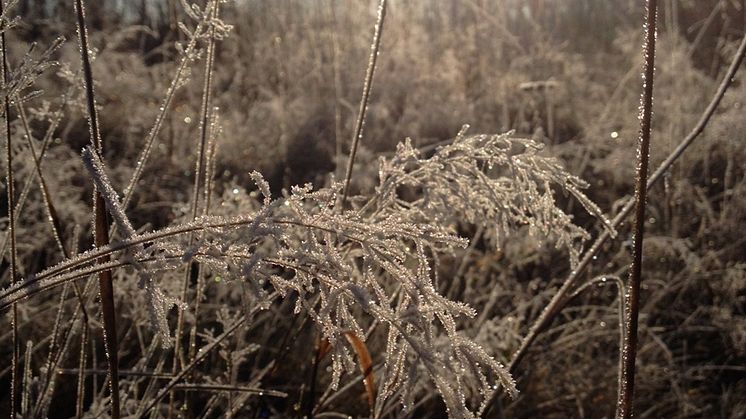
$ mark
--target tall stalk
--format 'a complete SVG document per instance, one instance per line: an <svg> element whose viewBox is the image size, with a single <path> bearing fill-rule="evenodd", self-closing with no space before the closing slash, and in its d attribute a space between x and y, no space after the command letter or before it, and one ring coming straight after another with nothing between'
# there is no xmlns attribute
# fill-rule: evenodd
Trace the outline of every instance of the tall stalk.
<svg viewBox="0 0 746 419"><path fill-rule="evenodd" d="M207 54L205 65L205 76L201 108L200 133L198 154L196 164L193 193L192 211L191 215L192 221L196 220L199 212L201 190L203 186L207 189L207 184L203 185L203 180L207 182L209 172L207 163L209 140L212 116L212 86L215 55L215 29L213 26L210 30L210 39L208 43ZM196 323L202 282L201 275L198 274L195 301L195 326L190 332L188 355L188 361L192 360L196 346ZM218 18L218 2L213 5L212 14L213 18ZM195 262L193 267L201 271ZM188 275L185 279L185 285L188 285ZM204 209L205 211L207 203L205 196ZM194 239L190 237L190 242Z"/></svg>
<svg viewBox="0 0 746 419"><path fill-rule="evenodd" d="M372 82L380 49L380 44L386 12L387 0L380 0L378 11L378 15L371 47L371 52L364 82L362 95L352 141L351 149L346 171L343 191L342 206L346 202L349 192L349 187L357 151L362 136L364 124L372 86Z"/></svg>
<svg viewBox="0 0 746 419"><path fill-rule="evenodd" d="M10 236L10 284L16 283L17 254L16 247L14 189L12 143L10 124L10 105L8 96L4 94L3 101L4 122L3 129L6 140L6 185L9 223L8 232ZM11 377L10 394L11 404L10 417L14 419L17 409L18 373L19 351L17 315L17 306L14 302L11 312L12 336L13 351L11 365ZM1 31L0 36L0 53L2 57L0 81L0 91L4 91L8 80L8 67L5 31ZM4 1L0 0L0 16L4 15Z"/></svg>
<svg viewBox="0 0 746 419"><path fill-rule="evenodd" d="M109 379L111 398L111 415L113 419L118 419L120 408L118 374L118 344L117 340L112 275L111 270L105 270L98 273L101 306L104 330L103 335L109 369ZM86 23L84 6L82 0L75 0L75 8L83 74L85 84L89 131L91 144L103 156L103 145L99 130L95 100L92 70L90 62ZM104 199L101 193L94 187L94 241L96 247L103 247L109 244L109 229ZM109 261L109 256L103 256L98 262L105 263Z"/></svg>
<svg viewBox="0 0 746 419"><path fill-rule="evenodd" d="M624 419L632 417L633 407L635 371L635 365L637 350L637 338L639 307L639 294L642 271L642 256L644 236L644 229L647 189L647 184L652 116L657 14L657 0L647 0L647 7L645 29L643 84L643 91L641 101L640 128L638 151L637 174L635 190L635 216L633 228L633 259L626 294L626 323L622 353L623 360L621 385L618 394L617 416Z"/></svg>
<svg viewBox="0 0 746 419"><path fill-rule="evenodd" d="M518 349L513 353L508 368L511 373L515 373L518 366L540 334L549 326L555 317L567 305L570 296L578 286L585 271L596 258L608 240L612 238L610 231L605 229L584 254L579 263L569 276L564 280L563 284L530 327L528 332L522 340ZM650 176L647 182L648 190L664 177L670 168L686 150L704 131L718 107L726 93L735 80L736 75L746 55L746 34L741 40L738 50L734 55L730 65L719 86L708 105L696 124L687 135ZM634 197L628 199L620 211L611 221L611 226L615 229L619 227L633 211L635 201ZM483 410L482 417L487 417L496 399L495 393Z"/></svg>
<svg viewBox="0 0 746 419"><path fill-rule="evenodd" d="M199 210L203 173L207 179L206 154L212 107L212 87L215 45L215 27L211 26L209 33L209 38L205 63L205 71L203 84L200 117L200 132L194 179L191 209L191 221L196 220ZM189 346L187 350L187 357L183 358L181 345L184 323L184 310L180 310L178 316L172 369L174 374L178 371L179 362L183 366L193 358L195 349L198 308L198 302L200 298L200 290L202 286L201 271L196 262L190 262L185 265L182 289L182 301L188 301L188 293L193 272L197 272L197 283L195 297L195 323L189 334ZM218 2L213 1L208 3L204 9L209 18L217 18L218 12ZM187 246L192 246L194 239L194 235L190 233ZM173 407L174 397L172 392L169 412Z"/></svg>

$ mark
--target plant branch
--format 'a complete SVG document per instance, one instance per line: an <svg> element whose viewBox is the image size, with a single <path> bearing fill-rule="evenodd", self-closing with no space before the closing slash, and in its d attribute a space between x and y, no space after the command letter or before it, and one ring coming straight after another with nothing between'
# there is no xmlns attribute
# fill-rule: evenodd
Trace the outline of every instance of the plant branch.
<svg viewBox="0 0 746 419"><path fill-rule="evenodd" d="M6 140L6 185L8 208L8 234L10 238L10 249L11 253L9 271L10 269L10 281L11 285L16 282L17 270L17 258L15 220L15 207L12 144L10 120L10 105L8 95L3 95L4 124L3 129ZM18 373L19 352L17 307L13 303L11 316L12 338L11 382L10 387L10 414L11 418L15 417L18 405L16 398L19 380ZM5 90L8 82L8 66L5 30L0 33L0 53L2 57L0 76L0 90ZM4 0L0 0L0 16L5 16Z"/></svg>
<svg viewBox="0 0 746 419"><path fill-rule="evenodd" d="M348 161L345 178L341 205L343 206L347 199L349 192L349 187L357 151L362 135L372 84L373 78L380 49L380 44L386 12L387 0L380 0L378 11L378 16L371 48L371 52L364 82L362 95L361 99L352 142L350 154Z"/></svg>
<svg viewBox="0 0 746 419"><path fill-rule="evenodd" d="M114 302L112 274L110 270L105 270L98 273L101 306L104 330L104 341L110 374L109 379L111 398L111 414L113 419L118 419L120 410L118 372L118 346L116 330L116 320ZM82 67L85 85L89 130L91 145L103 156L103 144L100 134L96 108L92 70L90 62L86 23L84 6L82 0L75 0L75 9L77 21ZM108 246L109 242L108 222L104 199L100 191L94 188L94 238L96 247ZM104 263L108 262L108 256L104 256L99 262Z"/></svg>
<svg viewBox="0 0 746 419"><path fill-rule="evenodd" d="M624 346L622 352L623 361L622 368L622 380L618 395L618 407L617 416L626 419L632 417L633 407L635 376L635 366L637 351L640 283L642 279L642 259L647 191L647 184L653 104L653 93L655 66L657 11L657 0L647 0L646 26L644 51L643 92L641 102L642 111L640 119L640 131L637 158L637 174L635 190L635 216L633 228L633 258L627 290L625 294L626 306L626 326L624 332Z"/></svg>

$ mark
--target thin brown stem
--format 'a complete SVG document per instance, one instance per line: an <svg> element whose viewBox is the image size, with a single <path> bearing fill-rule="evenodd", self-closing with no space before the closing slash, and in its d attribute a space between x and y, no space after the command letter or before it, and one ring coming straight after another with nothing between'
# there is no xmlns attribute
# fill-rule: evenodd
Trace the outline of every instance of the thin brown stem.
<svg viewBox="0 0 746 419"><path fill-rule="evenodd" d="M11 285L16 282L17 270L17 253L15 223L15 207L13 168L12 142L10 120L10 105L8 96L4 94L3 101L4 121L3 130L6 140L6 185L9 224L8 231L10 238L10 281ZM10 397L11 401L10 412L10 417L14 418L18 408L16 399L19 381L18 373L19 351L17 306L13 304L11 315L13 351L11 365L11 374ZM0 76L0 90L4 91L8 82L8 66L5 31L1 31L0 36L0 53L2 57ZM4 15L4 0L0 0L0 16Z"/></svg>
<svg viewBox="0 0 746 419"><path fill-rule="evenodd" d="M64 115L63 111L68 101L72 95L73 89L72 87L63 95L61 107L55 112L50 124L47 128L46 132L42 141L41 148L38 155L39 161L41 162L53 138L55 132ZM35 171L27 177L18 199L16 200L15 209L16 214L22 213L27 198L37 175ZM10 236L7 232L0 246L0 256L4 256L7 250Z"/></svg>
<svg viewBox="0 0 746 419"><path fill-rule="evenodd" d="M113 419L118 419L120 410L118 372L118 346L116 330L116 320L114 302L112 275L111 271L105 270L98 273L101 305L104 329L104 340L110 375L109 379L111 398L111 414ZM82 0L75 0L75 7L81 56L81 61L85 85L90 141L100 155L103 155L103 145L99 129L95 99L92 70L90 62L88 40L84 6ZM94 239L96 247L108 246L109 242L109 227L104 199L100 191L94 190ZM104 256L99 262L104 263L108 262L108 256Z"/></svg>
<svg viewBox="0 0 746 419"><path fill-rule="evenodd" d="M635 216L633 228L633 257L627 289L625 296L626 302L626 323L624 339L622 373L622 382L618 394L618 407L617 416L626 419L631 417L633 412L634 387L635 381L635 366L637 351L640 283L642 278L642 258L647 190L647 185L653 102L654 71L656 46L657 0L648 0L647 5L645 41L644 51L643 92L641 101L642 111L640 119L640 130L638 150L637 173L635 192Z"/></svg>

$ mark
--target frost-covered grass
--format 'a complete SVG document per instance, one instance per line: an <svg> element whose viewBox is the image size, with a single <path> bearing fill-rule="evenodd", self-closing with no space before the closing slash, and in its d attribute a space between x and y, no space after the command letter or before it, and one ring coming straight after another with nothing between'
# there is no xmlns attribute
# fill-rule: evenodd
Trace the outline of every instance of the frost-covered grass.
<svg viewBox="0 0 746 419"><path fill-rule="evenodd" d="M7 389L0 410L15 410L24 417L99 416L267 417L355 415L377 417L479 417L491 402L489 417L612 416L620 375L621 296L631 259L629 225L637 129L642 9L631 1L583 2L452 1L342 3L334 2L208 2L195 4L163 2L177 20L154 20L149 29L102 18L100 5L90 5L87 20L75 20L71 3L60 23L38 20L40 11L8 2L8 74L5 88L11 164L3 163L15 187L3 204L14 208L15 227L4 231L0 310L4 312L0 380ZM651 170L673 152L673 166L654 175L646 217L635 399L637 416L737 416L744 414L746 322L743 230L746 225L742 104L746 93L738 74L711 118L688 136L695 141L682 156L674 151L701 116L736 53L740 33L716 16L735 16L733 6L666 2L661 6ZM75 33L77 24L87 24L90 46L81 57ZM704 67L700 55L718 57L722 64ZM723 32L716 50L708 38L714 28ZM98 294L110 274L114 295ZM356 157L348 158L351 137L359 139ZM681 25L703 18L691 36ZM35 37L42 43L29 52L28 41ZM119 380L108 379L115 362ZM93 229L110 233L94 240ZM99 192L97 217L91 203ZM80 61L91 60L90 76ZM15 273L8 267L17 254Z"/></svg>

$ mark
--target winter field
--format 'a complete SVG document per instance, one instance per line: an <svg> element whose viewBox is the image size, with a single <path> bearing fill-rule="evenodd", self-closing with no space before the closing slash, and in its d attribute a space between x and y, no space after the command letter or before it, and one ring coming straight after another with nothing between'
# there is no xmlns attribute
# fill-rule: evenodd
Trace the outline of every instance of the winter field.
<svg viewBox="0 0 746 419"><path fill-rule="evenodd" d="M0 0L2 191L0 205L0 412L7 417L270 418L477 418L746 418L746 65L746 0L196 0Z"/></svg>

